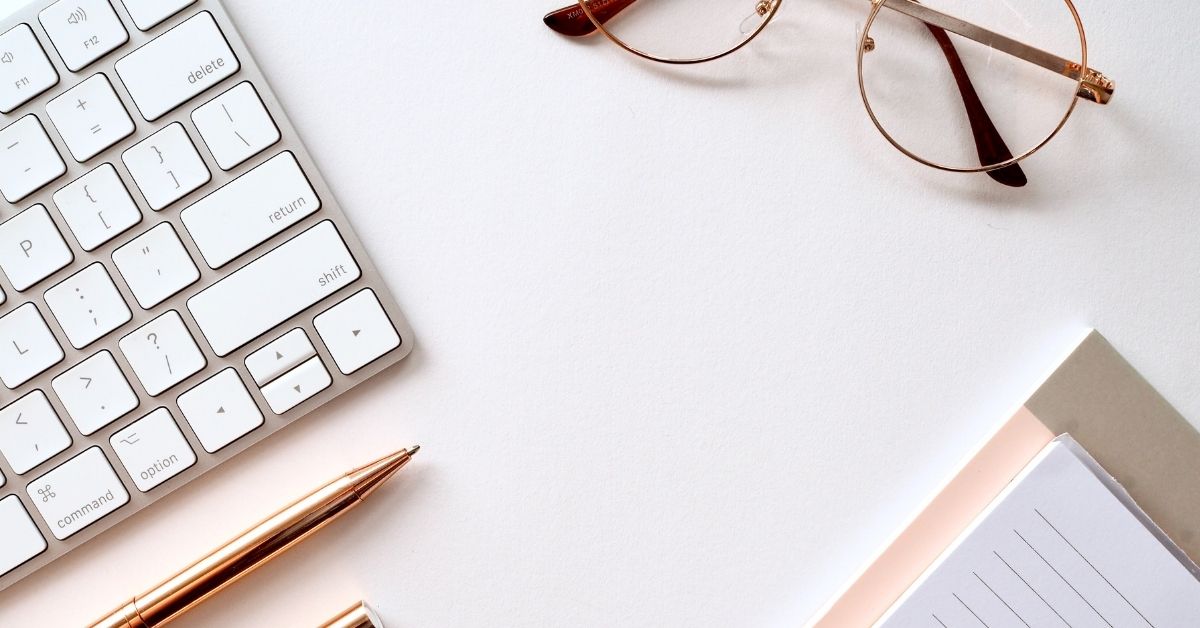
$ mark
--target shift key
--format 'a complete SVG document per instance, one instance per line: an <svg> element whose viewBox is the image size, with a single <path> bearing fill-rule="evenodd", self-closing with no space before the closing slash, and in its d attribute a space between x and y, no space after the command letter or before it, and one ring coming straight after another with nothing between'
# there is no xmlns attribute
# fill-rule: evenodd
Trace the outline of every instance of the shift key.
<svg viewBox="0 0 1200 628"><path fill-rule="evenodd" d="M356 281L361 275L361 271L334 224L326 220L291 239L189 299L187 305L202 333L218 356L225 356L295 315Z"/></svg>
<svg viewBox="0 0 1200 628"><path fill-rule="evenodd" d="M212 15L206 11L196 15L149 42L116 62L115 69L143 117L148 121L153 121L240 70L240 63Z"/></svg>

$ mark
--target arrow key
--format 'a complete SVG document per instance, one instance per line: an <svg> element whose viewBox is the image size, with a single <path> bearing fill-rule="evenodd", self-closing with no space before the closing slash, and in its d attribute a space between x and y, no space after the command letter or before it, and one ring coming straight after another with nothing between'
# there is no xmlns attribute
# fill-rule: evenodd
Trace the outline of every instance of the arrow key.
<svg viewBox="0 0 1200 628"><path fill-rule="evenodd" d="M332 382L330 375L318 357L313 357L298 367L290 371L262 389L262 393L275 413L281 415L330 386Z"/></svg>
<svg viewBox="0 0 1200 628"><path fill-rule="evenodd" d="M314 326L330 352L341 373L348 375L355 372L401 345L402 340L373 290L364 289L314 318Z"/></svg>
<svg viewBox="0 0 1200 628"><path fill-rule="evenodd" d="M178 397L178 406L204 448L208 453L214 453L262 425L264 418L234 368L227 368Z"/></svg>
<svg viewBox="0 0 1200 628"><path fill-rule="evenodd" d="M303 329L296 328L288 333L248 356L245 362L247 367L258 386L263 386L283 374L291 370L316 354L312 343Z"/></svg>

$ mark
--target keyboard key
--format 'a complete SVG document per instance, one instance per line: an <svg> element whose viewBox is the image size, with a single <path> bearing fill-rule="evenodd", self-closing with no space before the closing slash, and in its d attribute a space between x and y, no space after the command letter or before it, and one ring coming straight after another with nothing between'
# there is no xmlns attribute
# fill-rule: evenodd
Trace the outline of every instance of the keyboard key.
<svg viewBox="0 0 1200 628"><path fill-rule="evenodd" d="M341 372L348 375L400 346L401 339L373 291L367 288L314 318L314 326Z"/></svg>
<svg viewBox="0 0 1200 628"><path fill-rule="evenodd" d="M109 437L112 448L140 491L147 492L194 465L197 459L195 454L167 409L159 408Z"/></svg>
<svg viewBox="0 0 1200 628"><path fill-rule="evenodd" d="M149 396L156 396L203 369L207 362L178 312L170 311L121 339L119 345L128 362Z"/></svg>
<svg viewBox="0 0 1200 628"><path fill-rule="evenodd" d="M196 109L191 116L202 138L222 170L230 170L278 141L282 136L253 85L248 82L243 82L215 99Z"/></svg>
<svg viewBox="0 0 1200 628"><path fill-rule="evenodd" d="M98 73L47 103L47 112L51 121L63 139L75 160L81 163L91 158L132 134L135 128L133 123L106 76Z"/></svg>
<svg viewBox="0 0 1200 628"><path fill-rule="evenodd" d="M116 70L143 117L148 121L153 121L240 70L239 62L211 14L206 11L194 16L121 59L115 65Z"/></svg>
<svg viewBox="0 0 1200 628"><path fill-rule="evenodd" d="M36 116L28 115L0 131L0 192L9 203L18 202L65 173L66 166Z"/></svg>
<svg viewBox="0 0 1200 628"><path fill-rule="evenodd" d="M324 221L276 248L188 300L188 307L201 331L218 356L225 356L293 316L357 280L362 275L358 265L332 222Z"/></svg>
<svg viewBox="0 0 1200 628"><path fill-rule="evenodd" d="M76 239L84 250L90 252L127 230L141 221L141 213L113 166L106 163L64 187L54 194L54 201Z"/></svg>
<svg viewBox="0 0 1200 628"><path fill-rule="evenodd" d="M207 166L181 124L175 122L126 151L121 157L146 201L154 211L159 211L207 183L211 177Z"/></svg>
<svg viewBox="0 0 1200 628"><path fill-rule="evenodd" d="M8 278L16 290L23 291L70 264L74 256L45 207L39 204L28 209L0 225L0 268Z"/></svg>
<svg viewBox="0 0 1200 628"><path fill-rule="evenodd" d="M69 70L76 72L128 41L128 34L108 0L60 0L40 12L39 18L52 43L59 53Z"/></svg>
<svg viewBox="0 0 1200 628"><path fill-rule="evenodd" d="M0 410L0 451L16 473L24 474L69 447L72 441L68 433L43 392L38 389Z"/></svg>
<svg viewBox="0 0 1200 628"><path fill-rule="evenodd" d="M52 380L52 386L68 415L82 434L87 437L138 407L139 400L111 354L106 350L100 352Z"/></svg>
<svg viewBox="0 0 1200 628"><path fill-rule="evenodd" d="M0 544L0 576L18 567L47 549L47 543L17 496L10 495L0 500L0 539L4 539Z"/></svg>
<svg viewBox="0 0 1200 628"><path fill-rule="evenodd" d="M200 273L170 223L162 223L113 252L113 261L141 306L146 310L154 307L198 280Z"/></svg>
<svg viewBox="0 0 1200 628"><path fill-rule="evenodd" d="M58 75L30 27L24 23L0 35L0 112L7 114L57 84L59 79Z"/></svg>
<svg viewBox="0 0 1200 628"><path fill-rule="evenodd" d="M9 389L14 389L63 360L65 354L34 304L27 303L0 317L0 379Z"/></svg>
<svg viewBox="0 0 1200 628"><path fill-rule="evenodd" d="M136 184L152 209L159 211L207 183L211 177L208 169L181 124L173 123L126 151L122 158Z"/></svg>
<svg viewBox="0 0 1200 628"><path fill-rule="evenodd" d="M306 360L316 355L316 351L304 330L298 328L291 331L257 351L247 356L245 363L257 385L262 386L284 373L294 368Z"/></svg>
<svg viewBox="0 0 1200 628"><path fill-rule="evenodd" d="M30 483L27 488L27 493L54 536L60 540L64 540L129 502L129 496L120 480L99 447L92 447Z"/></svg>
<svg viewBox="0 0 1200 628"><path fill-rule="evenodd" d="M124 4L136 26L143 31L147 31L196 1L197 0L123 0Z"/></svg>
<svg viewBox="0 0 1200 628"><path fill-rule="evenodd" d="M277 415L281 415L330 386L332 382L330 375L318 357L314 357L263 388L262 392L269 405Z"/></svg>
<svg viewBox="0 0 1200 628"><path fill-rule="evenodd" d="M216 269L317 211L321 203L292 153L285 152L262 164L182 211L181 219L210 267Z"/></svg>
<svg viewBox="0 0 1200 628"><path fill-rule="evenodd" d="M204 448L208 453L214 453L262 425L264 418L236 371L229 367L179 397L178 406Z"/></svg>
<svg viewBox="0 0 1200 628"><path fill-rule="evenodd" d="M82 349L131 320L131 312L103 264L96 262L45 292L45 301L73 347Z"/></svg>

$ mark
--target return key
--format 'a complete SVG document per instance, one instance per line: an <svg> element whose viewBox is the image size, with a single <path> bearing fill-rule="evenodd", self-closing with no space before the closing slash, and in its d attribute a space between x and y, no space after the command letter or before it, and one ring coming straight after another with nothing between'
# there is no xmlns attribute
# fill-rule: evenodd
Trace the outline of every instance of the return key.
<svg viewBox="0 0 1200 628"><path fill-rule="evenodd" d="M321 203L293 154L285 151L262 164L182 211L181 219L209 266L216 269L317 211Z"/></svg>

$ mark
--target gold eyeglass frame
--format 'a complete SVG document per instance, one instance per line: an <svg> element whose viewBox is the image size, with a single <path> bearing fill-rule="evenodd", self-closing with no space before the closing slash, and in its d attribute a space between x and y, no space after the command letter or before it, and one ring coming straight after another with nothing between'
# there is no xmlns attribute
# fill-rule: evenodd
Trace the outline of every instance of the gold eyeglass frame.
<svg viewBox="0 0 1200 628"><path fill-rule="evenodd" d="M985 173L1013 166L1036 153L1057 136L1073 113L1081 98L1103 105L1109 102L1115 89L1115 82L1088 66L1088 46L1081 18L1072 0L1063 0L1074 21L1080 41L1080 62L1073 62L923 5L916 0L870 0L871 8L859 39L856 63L860 96L869 118L887 142L903 154L917 162L942 171L966 173ZM869 32L880 12L885 7L946 31L951 32L1047 69L1075 81L1075 96L1071 99L1063 116L1046 137L1023 153L997 163L976 167L951 166L926 159L906 148L887 131L871 106L865 83L863 68L865 55L875 48ZM651 61L673 65L692 65L719 59L736 52L750 43L767 27L782 6L783 0L758 0L755 10L763 19L760 25L735 46L722 52L696 58L680 59L661 57L629 45L605 26L606 19L602 19L594 13L587 0L575 0L578 6L594 27L610 41L629 53Z"/></svg>
<svg viewBox="0 0 1200 628"><path fill-rule="evenodd" d="M1077 64L932 9L923 6L912 0L871 0L872 8L862 30L856 62L860 95L867 114L876 128L892 146L908 157L924 165L947 172L978 173L1001 169L1018 163L1036 153L1053 139L1059 133L1073 113L1081 97L1086 91L1084 87L1086 73L1077 71L1079 67L1087 68L1087 41L1081 19L1072 0L1063 0L1074 20L1080 41L1081 60ZM884 5L923 22L933 25L1042 66L1071 78L1070 71L1075 68L1076 94L1071 99L1063 116L1046 137L1027 151L1002 162L980 167L961 167L942 164L923 158L900 144L885 128L871 106L864 81L863 64L865 55L871 46L870 29ZM1051 58L1059 62L1056 68L1031 60L1035 56L1040 59ZM994 44L1008 44L1007 49Z"/></svg>

